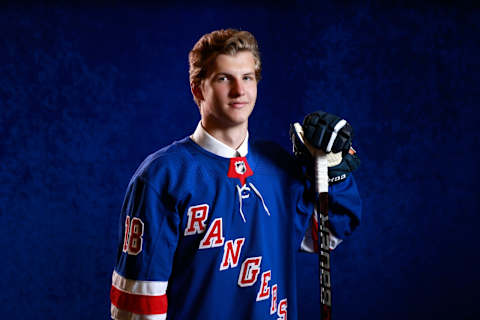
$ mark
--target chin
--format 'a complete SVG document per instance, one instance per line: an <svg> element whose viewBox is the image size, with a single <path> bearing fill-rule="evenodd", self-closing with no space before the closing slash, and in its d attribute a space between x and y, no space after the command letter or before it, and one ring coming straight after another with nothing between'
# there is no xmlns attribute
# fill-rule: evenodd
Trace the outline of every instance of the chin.
<svg viewBox="0 0 480 320"><path fill-rule="evenodd" d="M229 124L229 125L233 127L237 127L245 124L248 123L248 118L243 118L245 119L230 119Z"/></svg>
<svg viewBox="0 0 480 320"><path fill-rule="evenodd" d="M240 125L248 122L249 117L251 113L251 112L246 113L248 114L237 115L233 117L230 118L231 122L237 125Z"/></svg>

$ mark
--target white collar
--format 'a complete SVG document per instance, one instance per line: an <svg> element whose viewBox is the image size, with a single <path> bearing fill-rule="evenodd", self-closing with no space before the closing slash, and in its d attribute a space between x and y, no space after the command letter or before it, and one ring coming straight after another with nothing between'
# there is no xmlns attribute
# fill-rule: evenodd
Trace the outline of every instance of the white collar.
<svg viewBox="0 0 480 320"><path fill-rule="evenodd" d="M244 140L240 146L236 150L228 146L215 138L206 131L201 124L200 120L195 131L191 136L191 139L197 144L201 147L208 151L217 155L226 158L239 157L245 157L248 152L248 140L249 136L248 131Z"/></svg>

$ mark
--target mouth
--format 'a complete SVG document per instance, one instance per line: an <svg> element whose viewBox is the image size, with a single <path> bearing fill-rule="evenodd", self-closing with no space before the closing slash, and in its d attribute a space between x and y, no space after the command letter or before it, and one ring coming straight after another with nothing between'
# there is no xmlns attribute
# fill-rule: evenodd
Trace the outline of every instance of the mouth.
<svg viewBox="0 0 480 320"><path fill-rule="evenodd" d="M242 101L236 102L237 101L233 102L231 102L228 104L232 107L237 108L242 108L248 105L248 102Z"/></svg>

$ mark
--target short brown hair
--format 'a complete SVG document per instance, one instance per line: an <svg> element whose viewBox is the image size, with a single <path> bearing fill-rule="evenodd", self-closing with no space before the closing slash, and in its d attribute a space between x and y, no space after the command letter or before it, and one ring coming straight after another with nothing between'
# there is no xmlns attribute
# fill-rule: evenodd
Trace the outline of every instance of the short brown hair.
<svg viewBox="0 0 480 320"><path fill-rule="evenodd" d="M203 79L207 78L207 70L210 65L216 58L220 54L227 54L233 56L242 51L248 51L252 53L255 61L255 75L257 82L261 80L261 64L260 55L257 42L255 38L250 32L233 29L222 29L203 35L197 42L189 54L189 78L191 87L198 87ZM195 102L199 105L199 101L194 97Z"/></svg>

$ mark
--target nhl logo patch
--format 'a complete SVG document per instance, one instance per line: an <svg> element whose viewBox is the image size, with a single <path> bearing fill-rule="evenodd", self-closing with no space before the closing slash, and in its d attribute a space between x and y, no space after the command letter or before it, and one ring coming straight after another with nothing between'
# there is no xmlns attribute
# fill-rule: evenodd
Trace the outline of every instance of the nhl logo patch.
<svg viewBox="0 0 480 320"><path fill-rule="evenodd" d="M246 183L246 178L253 175L253 172L250 167L247 161L246 157L233 157L235 158L230 158L230 163L227 175L231 178L238 178L242 186Z"/></svg>
<svg viewBox="0 0 480 320"><path fill-rule="evenodd" d="M246 166L243 160L239 161L236 161L235 164L235 170L239 175L243 175L246 171Z"/></svg>

